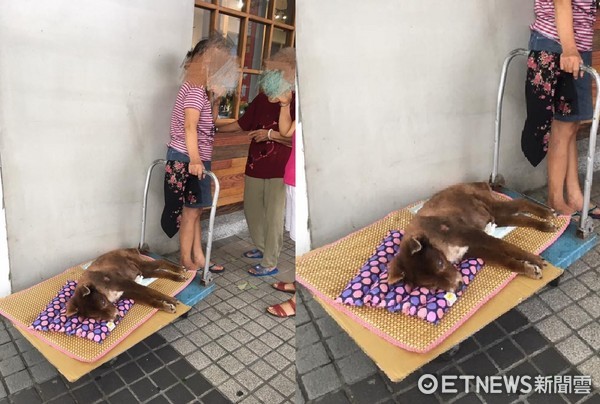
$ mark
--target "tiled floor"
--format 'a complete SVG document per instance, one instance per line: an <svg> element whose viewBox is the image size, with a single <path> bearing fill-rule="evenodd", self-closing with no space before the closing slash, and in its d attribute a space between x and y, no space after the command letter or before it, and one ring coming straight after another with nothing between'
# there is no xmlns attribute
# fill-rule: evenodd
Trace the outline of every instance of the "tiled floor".
<svg viewBox="0 0 600 404"><path fill-rule="evenodd" d="M392 383L317 303L306 289L300 289L297 319L297 381L296 402L335 403L496 403L600 403L600 245L569 267L561 279L558 288L549 286L460 344L458 351L452 356L445 355L431 362L399 383ZM536 375L587 375L592 377L595 385L589 394L541 394L533 391L529 394L466 394L464 388L453 394L424 395L418 388L417 381L422 374L449 375L531 375L532 386ZM596 178L593 187L592 200L600 203L600 179ZM538 198L546 193L540 190L532 195ZM596 221L596 231L600 230L600 222Z"/></svg>
<svg viewBox="0 0 600 404"><path fill-rule="evenodd" d="M271 288L274 277L254 278L245 273L254 261L241 258L241 253L252 247L248 233L213 242L213 261L226 265L226 273L216 276L216 290L190 310L186 318L181 318L74 383L69 383L8 321L0 321L0 403L104 403L171 403L176 404L192 402L212 404L233 402L252 403L272 403L293 402L295 394L295 323L293 319L278 319L266 314L265 307L286 300L291 296ZM294 243L286 237L279 265L278 280L290 281L293 277L294 263Z"/></svg>

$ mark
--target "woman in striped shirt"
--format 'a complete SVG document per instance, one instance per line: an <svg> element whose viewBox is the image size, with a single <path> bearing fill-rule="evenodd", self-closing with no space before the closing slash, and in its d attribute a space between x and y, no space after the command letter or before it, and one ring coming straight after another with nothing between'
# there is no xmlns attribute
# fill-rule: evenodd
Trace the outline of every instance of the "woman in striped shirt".
<svg viewBox="0 0 600 404"><path fill-rule="evenodd" d="M591 77L579 70L582 64L590 65L593 35L597 7L596 0L535 0L534 10L536 19L531 26L530 51L526 91L527 97L527 118L522 139L522 149L529 160L535 167L548 152L548 204L560 214L577 215L583 206L583 196L578 177L576 136L581 121L591 119L593 112L591 94ZM594 207L588 212L591 217L600 218L600 208Z"/></svg>
<svg viewBox="0 0 600 404"><path fill-rule="evenodd" d="M217 110L213 105L205 84L199 85L188 78L180 87L172 113L171 120L164 188L165 192L165 206L161 220L162 228L169 237L173 237L179 230L180 246L180 263L188 270L197 270L205 267L205 257L202 250L200 218L203 208L212 206L211 185L210 178L204 175L205 169L210 171L215 130L214 121ZM197 59L206 51L209 44L208 40L202 40L187 54L184 66L187 72L193 62L199 63ZM221 272L225 269L220 265L210 264L210 272Z"/></svg>

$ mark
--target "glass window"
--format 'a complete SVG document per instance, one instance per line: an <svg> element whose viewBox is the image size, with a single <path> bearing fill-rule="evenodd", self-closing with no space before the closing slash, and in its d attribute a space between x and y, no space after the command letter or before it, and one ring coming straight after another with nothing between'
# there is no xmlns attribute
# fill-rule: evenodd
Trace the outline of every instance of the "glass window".
<svg viewBox="0 0 600 404"><path fill-rule="evenodd" d="M245 1L241 0L219 0L219 5L225 7L240 11L243 7L245 5Z"/></svg>
<svg viewBox="0 0 600 404"><path fill-rule="evenodd" d="M240 97L239 116L243 115L248 104L258 95L259 91L259 75L253 74L244 73L243 75L241 91Z"/></svg>
<svg viewBox="0 0 600 404"><path fill-rule="evenodd" d="M288 40L289 31L283 29L275 28L274 27L271 48L271 55L275 54L280 49L287 46Z"/></svg>
<svg viewBox="0 0 600 404"><path fill-rule="evenodd" d="M263 24L250 21L248 25L247 39L245 52L244 67L250 69L254 69L258 70L262 68L263 57L266 26Z"/></svg>
<svg viewBox="0 0 600 404"><path fill-rule="evenodd" d="M275 8L273 17L275 22L279 22L284 23L289 25L293 25L294 23L295 0L275 0Z"/></svg>
<svg viewBox="0 0 600 404"><path fill-rule="evenodd" d="M218 115L218 119L235 119L235 102L236 98L234 93L229 93L220 99Z"/></svg>
<svg viewBox="0 0 600 404"><path fill-rule="evenodd" d="M252 0L250 4L250 10L249 10L251 14L261 17L266 18L267 16L270 0Z"/></svg>
<svg viewBox="0 0 600 404"><path fill-rule="evenodd" d="M258 84L259 74L263 67L264 59L269 48L272 55L289 44L293 46L295 41L294 32L295 0L194 0L194 26L191 46L195 45L199 40L210 36L212 28L225 36L232 44L243 63L239 74L240 82L238 89L220 100L218 115L219 119L239 119L239 114L244 112L249 102L258 94L259 88Z"/></svg>
<svg viewBox="0 0 600 404"><path fill-rule="evenodd" d="M240 29L241 22L239 18L226 15L222 14L219 14L218 23L218 30L233 44L235 49L237 50L239 49Z"/></svg>
<svg viewBox="0 0 600 404"><path fill-rule="evenodd" d="M192 39L192 43L191 48L197 44L200 40L208 37L210 33L210 18L211 14L209 10L204 9L196 7L194 10L194 21Z"/></svg>

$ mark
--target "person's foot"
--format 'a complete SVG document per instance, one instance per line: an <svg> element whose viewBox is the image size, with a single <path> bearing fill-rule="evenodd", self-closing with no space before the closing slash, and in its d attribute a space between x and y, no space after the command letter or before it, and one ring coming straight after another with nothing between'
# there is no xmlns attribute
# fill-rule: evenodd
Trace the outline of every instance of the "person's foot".
<svg viewBox="0 0 600 404"><path fill-rule="evenodd" d="M266 309L268 313L274 316L281 318L291 317L296 315L296 307L295 298L292 298L280 304L276 304L272 306L270 306Z"/></svg>
<svg viewBox="0 0 600 404"><path fill-rule="evenodd" d="M578 209L573 208L568 204L563 201L564 202L562 202L555 203L549 202L549 207L551 208L555 211L557 215L562 215L571 216L577 213Z"/></svg>
<svg viewBox="0 0 600 404"><path fill-rule="evenodd" d="M197 270L202 267L198 265L192 261L180 260L180 265L187 271L197 271Z"/></svg>
<svg viewBox="0 0 600 404"><path fill-rule="evenodd" d="M289 283L283 282L277 282L273 284L272 283L272 287L277 290L284 292L291 293L295 293L296 291L295 283L293 282Z"/></svg>
<svg viewBox="0 0 600 404"><path fill-rule="evenodd" d="M263 257L263 253L258 249L253 249L248 251L247 251L242 254L244 258L258 259L262 259Z"/></svg>
<svg viewBox="0 0 600 404"><path fill-rule="evenodd" d="M209 271L213 273L221 273L225 271L225 268L221 265L213 263L210 263L209 266Z"/></svg>
<svg viewBox="0 0 600 404"><path fill-rule="evenodd" d="M225 268L221 265L210 262L209 265L209 271L213 273L219 273L224 272ZM197 262L194 264L198 266L198 268L204 269L205 265L205 262Z"/></svg>
<svg viewBox="0 0 600 404"><path fill-rule="evenodd" d="M568 198L569 202L568 201L568 206L578 212L581 212L583 208L583 195L576 197L572 196ZM590 202L590 207L588 211L589 216L595 219L600 218L600 207Z"/></svg>
<svg viewBox="0 0 600 404"><path fill-rule="evenodd" d="M265 267L260 264L257 264L247 271L250 275L258 277L274 275L278 273L279 272L277 268L275 267Z"/></svg>

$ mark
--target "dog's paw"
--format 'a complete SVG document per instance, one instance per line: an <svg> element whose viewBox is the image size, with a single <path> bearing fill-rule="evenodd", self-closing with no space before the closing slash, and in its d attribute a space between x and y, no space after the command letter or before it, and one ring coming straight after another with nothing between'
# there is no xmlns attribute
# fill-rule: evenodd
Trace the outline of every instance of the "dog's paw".
<svg viewBox="0 0 600 404"><path fill-rule="evenodd" d="M182 282L187 280L187 278L185 274L179 274L176 278L175 280L179 282Z"/></svg>
<svg viewBox="0 0 600 404"><path fill-rule="evenodd" d="M525 275L533 279L541 279L542 277L542 271L541 267L535 264L533 264L529 262L524 262L526 269Z"/></svg>
<svg viewBox="0 0 600 404"><path fill-rule="evenodd" d="M540 217L547 220L551 220L559 216L558 212L551 208L545 208L540 216Z"/></svg>
<svg viewBox="0 0 600 404"><path fill-rule="evenodd" d="M558 228L553 222L545 221L547 222L541 222L540 227L539 225L539 230L545 232L555 232L559 229Z"/></svg>
<svg viewBox="0 0 600 404"><path fill-rule="evenodd" d="M176 311L176 304L170 303L172 302L163 301L163 305L162 306L164 311L171 313L175 313Z"/></svg>

